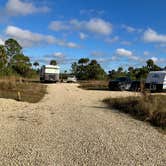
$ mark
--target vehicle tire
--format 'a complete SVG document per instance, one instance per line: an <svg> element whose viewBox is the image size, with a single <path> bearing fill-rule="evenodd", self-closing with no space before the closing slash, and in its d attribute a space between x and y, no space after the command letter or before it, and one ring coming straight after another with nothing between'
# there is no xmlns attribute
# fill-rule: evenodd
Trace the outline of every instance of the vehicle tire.
<svg viewBox="0 0 166 166"><path fill-rule="evenodd" d="M120 85L119 88L121 91L125 91L126 89L125 85Z"/></svg>

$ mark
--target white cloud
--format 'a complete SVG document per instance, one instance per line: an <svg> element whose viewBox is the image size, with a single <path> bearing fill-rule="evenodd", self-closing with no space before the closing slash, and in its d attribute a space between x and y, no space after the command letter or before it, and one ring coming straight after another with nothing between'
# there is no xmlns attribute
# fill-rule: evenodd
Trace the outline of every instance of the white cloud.
<svg viewBox="0 0 166 166"><path fill-rule="evenodd" d="M96 18L92 19L85 23L85 28L90 31L96 33L103 35L110 35L112 32L112 25L108 22L107 22L102 19L99 19Z"/></svg>
<svg viewBox="0 0 166 166"><path fill-rule="evenodd" d="M162 34L158 34L157 32L152 29L148 28L150 29L147 29L144 33L143 37L144 41L149 42L154 42L165 43L166 41L166 35Z"/></svg>
<svg viewBox="0 0 166 166"><path fill-rule="evenodd" d="M127 50L123 48L120 48L116 49L116 54L122 56L127 56L128 57L133 55L132 51Z"/></svg>
<svg viewBox="0 0 166 166"><path fill-rule="evenodd" d="M69 28L69 26L65 23L61 21L52 21L49 26L50 29L56 31L64 30L68 30Z"/></svg>
<svg viewBox="0 0 166 166"><path fill-rule="evenodd" d="M143 53L146 57L147 55L148 57L149 53L148 51L144 51Z"/></svg>
<svg viewBox="0 0 166 166"><path fill-rule="evenodd" d="M69 47L70 48L75 48L79 46L77 44L72 42L68 42L61 40L58 39L53 36L49 35L44 35L37 33L32 32L28 30L26 30L13 26L8 26L6 29L6 34L9 36L14 38L20 42L20 44L24 47L29 47L33 46L37 44L45 43L50 44L55 44L61 46Z"/></svg>
<svg viewBox="0 0 166 166"><path fill-rule="evenodd" d="M102 56L106 55L106 53L99 51L93 51L92 53L91 51L91 56Z"/></svg>
<svg viewBox="0 0 166 166"><path fill-rule="evenodd" d="M116 49L116 55L124 57L127 57L128 59L135 60L139 60L139 58L137 56L136 57L132 51L124 49L125 48L120 48Z"/></svg>
<svg viewBox="0 0 166 166"><path fill-rule="evenodd" d="M116 36L112 38L106 38L105 41L106 42L111 44L115 42L119 41L119 37L117 36Z"/></svg>
<svg viewBox="0 0 166 166"><path fill-rule="evenodd" d="M76 43L70 42L66 44L67 47L72 48L78 48L79 47Z"/></svg>
<svg viewBox="0 0 166 166"><path fill-rule="evenodd" d="M142 29L139 29L126 25L123 24L122 27L124 29L128 32L130 33L137 32L138 33L142 32Z"/></svg>
<svg viewBox="0 0 166 166"><path fill-rule="evenodd" d="M24 2L20 0L8 0L7 5L6 3L6 8L7 12L11 15L26 15L34 13L47 12L49 11L49 8L45 6L41 7L37 7L32 3L28 2Z"/></svg>
<svg viewBox="0 0 166 166"><path fill-rule="evenodd" d="M65 55L61 52L56 52L52 54L54 55L53 56L60 58L63 58Z"/></svg>
<svg viewBox="0 0 166 166"><path fill-rule="evenodd" d="M112 24L109 22L99 18L93 18L87 21L80 21L76 19L71 20L67 22L68 21L52 21L49 26L49 28L56 31L65 30L83 30L94 33L102 35L110 35L112 32Z"/></svg>
<svg viewBox="0 0 166 166"><path fill-rule="evenodd" d="M121 41L120 43L123 45L128 45L126 46L132 45L132 42L128 41Z"/></svg>
<svg viewBox="0 0 166 166"><path fill-rule="evenodd" d="M0 38L0 45L4 45L4 41Z"/></svg>
<svg viewBox="0 0 166 166"><path fill-rule="evenodd" d="M37 43L37 44L43 41L50 44L52 43L52 45L55 41L55 38L53 36L38 34L40 33L34 33L28 30L24 30L20 28L13 26L8 26L6 29L6 34L17 39L18 40L24 45L27 45L25 44L29 45Z"/></svg>
<svg viewBox="0 0 166 166"><path fill-rule="evenodd" d="M87 35L85 33L81 32L79 34L80 39L83 40L87 38Z"/></svg>
<svg viewBox="0 0 166 166"><path fill-rule="evenodd" d="M154 61L155 64L159 59L156 57L151 57L150 59Z"/></svg>

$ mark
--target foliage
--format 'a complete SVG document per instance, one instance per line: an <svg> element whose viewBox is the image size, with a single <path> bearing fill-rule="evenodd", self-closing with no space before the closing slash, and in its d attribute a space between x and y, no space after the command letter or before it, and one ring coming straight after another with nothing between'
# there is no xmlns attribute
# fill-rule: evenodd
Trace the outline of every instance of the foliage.
<svg viewBox="0 0 166 166"><path fill-rule="evenodd" d="M80 81L79 84L80 86L78 87L88 90L109 90L108 87L108 81L106 80L90 80L86 81Z"/></svg>
<svg viewBox="0 0 166 166"><path fill-rule="evenodd" d="M154 63L153 60L149 59L148 61L147 59L146 66L142 66L141 68L135 68L131 66L128 69L128 71L124 71L122 67L120 67L116 70L113 70L109 71L109 75L108 75L110 79L114 79L121 76L127 76L134 80L142 80L146 79L147 75L150 71L158 71L163 69L161 68Z"/></svg>
<svg viewBox="0 0 166 166"><path fill-rule="evenodd" d="M32 68L30 67L33 65L31 65L29 57L25 56L22 51L22 47L20 45L16 40L12 39L7 39L9 40L6 40L4 45L0 45L0 76L5 76L16 75L25 77L29 77L31 73L34 77L34 73ZM34 64L37 66L37 63Z"/></svg>
<svg viewBox="0 0 166 166"><path fill-rule="evenodd" d="M91 61L87 58L82 58L77 61L79 62L74 62L71 67L72 74L73 74L78 78L76 79L83 80L91 80L95 79L97 80L104 79L106 77L106 73L105 72L100 65L96 60L91 60Z"/></svg>
<svg viewBox="0 0 166 166"><path fill-rule="evenodd" d="M9 39L5 41L6 55L7 53L8 61L8 65L10 65L13 57L14 56L18 54L21 54L22 48L16 40L12 39Z"/></svg>
<svg viewBox="0 0 166 166"><path fill-rule="evenodd" d="M17 54L13 56L12 63L12 67L16 72L22 76L23 76L25 77L31 66L31 65L29 57L25 56L22 54Z"/></svg>
<svg viewBox="0 0 166 166"><path fill-rule="evenodd" d="M109 104L112 108L117 109L123 112L128 113L137 118L141 120L146 120L150 121L153 125L159 126L165 128L166 128L166 109L165 104L166 96L164 95L153 95L143 94L145 95L134 97L110 98L104 100L105 102Z"/></svg>
<svg viewBox="0 0 166 166"><path fill-rule="evenodd" d="M55 60L51 60L50 63L50 65L57 65L57 61Z"/></svg>
<svg viewBox="0 0 166 166"><path fill-rule="evenodd" d="M7 62L7 57L5 47L2 45L0 45L0 67L1 69L5 67Z"/></svg>
<svg viewBox="0 0 166 166"><path fill-rule="evenodd" d="M33 66L37 67L38 65L39 67L39 62L35 61L33 64Z"/></svg>

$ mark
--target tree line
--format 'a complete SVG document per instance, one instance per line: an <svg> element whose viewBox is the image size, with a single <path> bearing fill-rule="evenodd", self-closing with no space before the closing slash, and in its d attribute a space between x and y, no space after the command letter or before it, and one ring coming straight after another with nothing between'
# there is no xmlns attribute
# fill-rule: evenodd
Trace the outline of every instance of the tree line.
<svg viewBox="0 0 166 166"><path fill-rule="evenodd" d="M146 65L139 68L129 67L128 70L124 70L121 66L116 70L110 70L107 74L98 62L94 59L90 60L89 58L81 58L76 62L72 63L71 68L71 73L77 77L77 79L82 80L99 80L106 79L111 78L109 79L114 79L117 77L124 76L128 76L132 79L134 80L138 80L145 79L147 75L150 71L166 70L166 67L162 68L155 64L153 60L149 59L148 61L147 59ZM2 76L11 75L17 75L25 77L31 77L35 75L37 76L39 73L39 62L35 61L34 63L31 62L29 57L25 55L24 55L22 47L15 39L10 38L4 42L4 45L0 45L0 75ZM50 61L50 65L57 65L57 61L53 59Z"/></svg>
<svg viewBox="0 0 166 166"><path fill-rule="evenodd" d="M114 79L118 77L125 76L127 76L134 80L142 80L146 79L147 75L150 71L155 71L166 70L166 66L165 68L162 68L155 64L153 60L151 59L150 59L146 61L146 65L139 68L129 67L128 70L125 70L121 67L120 67L116 70L112 69L114 70L109 70L107 75L106 73L99 63L95 60L90 60L87 58L82 58L77 61L79 62L74 62L71 67L71 72L80 80L93 80L110 79Z"/></svg>
<svg viewBox="0 0 166 166"><path fill-rule="evenodd" d="M34 63L31 62L29 57L25 55L24 55L22 46L14 39L10 38L4 42L4 45L0 45L0 76L5 76L16 75L24 77L30 77L37 76L39 72L39 62L35 61ZM51 60L50 63L52 65L57 65L57 64L56 60ZM33 65L36 68L32 68Z"/></svg>
<svg viewBox="0 0 166 166"><path fill-rule="evenodd" d="M121 67L120 67L116 70L111 70L107 73L109 73L108 76L110 79L114 79L118 77L125 76L127 76L134 80L145 80L147 76L150 71L157 71L166 70L166 67L163 68L158 66L159 65L156 65L152 59L150 59L146 61L146 65L139 68L135 68L131 66L127 69L129 70L125 70Z"/></svg>

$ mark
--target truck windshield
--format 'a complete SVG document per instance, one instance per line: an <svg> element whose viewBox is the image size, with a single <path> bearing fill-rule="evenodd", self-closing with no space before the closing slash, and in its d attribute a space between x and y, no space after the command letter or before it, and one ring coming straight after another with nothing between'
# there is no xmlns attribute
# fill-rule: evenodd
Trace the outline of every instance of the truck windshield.
<svg viewBox="0 0 166 166"><path fill-rule="evenodd" d="M121 81L121 82L129 80L128 78L124 77L123 77L116 78L116 81Z"/></svg>

